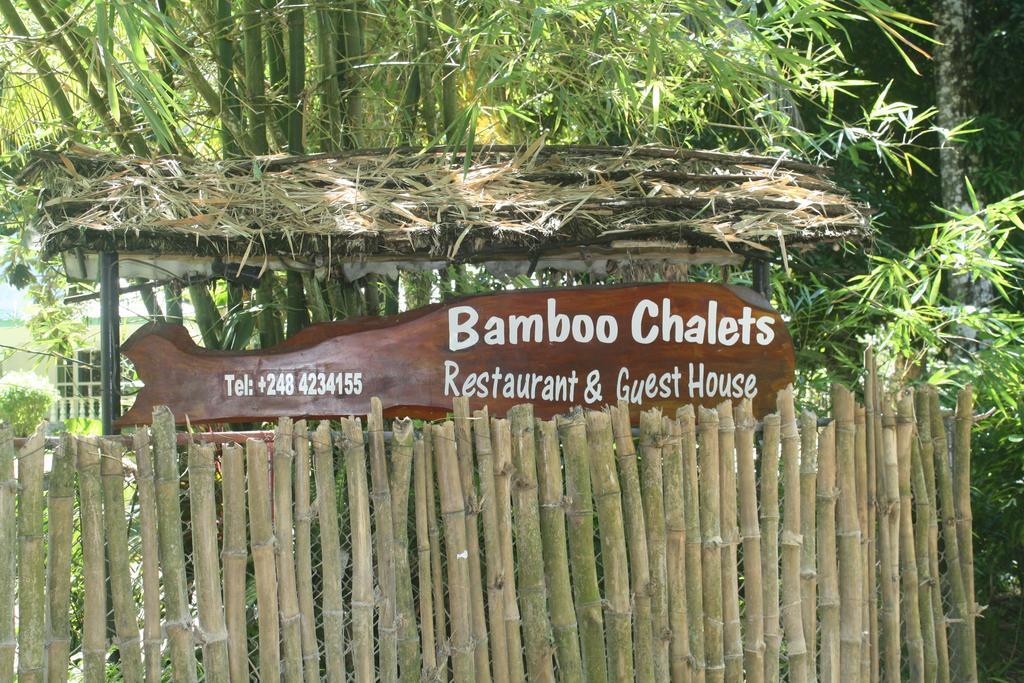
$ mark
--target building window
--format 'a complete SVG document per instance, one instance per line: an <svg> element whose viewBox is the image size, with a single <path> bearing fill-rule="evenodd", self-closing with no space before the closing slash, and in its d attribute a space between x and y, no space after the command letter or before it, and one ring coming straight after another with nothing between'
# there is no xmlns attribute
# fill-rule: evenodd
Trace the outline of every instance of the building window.
<svg viewBox="0 0 1024 683"><path fill-rule="evenodd" d="M59 358L57 366L57 389L60 399L56 407L55 419L62 420L72 418L100 418L101 378L101 359L99 350L77 351L74 359Z"/></svg>

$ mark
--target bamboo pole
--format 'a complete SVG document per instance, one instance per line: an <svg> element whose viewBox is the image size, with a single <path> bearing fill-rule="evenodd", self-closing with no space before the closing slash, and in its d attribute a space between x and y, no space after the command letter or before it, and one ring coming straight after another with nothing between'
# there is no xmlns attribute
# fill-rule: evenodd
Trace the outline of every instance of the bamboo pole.
<svg viewBox="0 0 1024 683"><path fill-rule="evenodd" d="M664 436L662 454L663 478L663 495L665 515L666 539L666 585L668 596L668 608L670 643L670 681L690 681L692 676L686 589L686 532L685 507L683 495L685 473L679 420L665 417L662 428Z"/></svg>
<svg viewBox="0 0 1024 683"><path fill-rule="evenodd" d="M806 642L803 631L800 586L800 549L802 542L800 534L800 523L801 515L799 489L799 438L791 385L778 393L777 399L781 431L781 452L785 493L783 500L783 526L781 538L782 620L786 640L789 669L789 680L794 683L813 680Z"/></svg>
<svg viewBox="0 0 1024 683"><path fill-rule="evenodd" d="M372 397L370 413L367 417L367 435L369 446L371 496L374 530L373 536L376 559L377 580L380 594L376 601L379 660L378 676L382 681L389 682L397 680L398 670L398 638L396 614L397 593L394 542L394 523L387 461L384 442L382 408L379 398Z"/></svg>
<svg viewBox="0 0 1024 683"><path fill-rule="evenodd" d="M779 601L779 491L778 487L780 436L780 421L777 413L764 417L761 474L761 520L763 529L762 542L762 572L764 585L765 645L765 683L777 683L779 679L780 654L782 637L780 626Z"/></svg>
<svg viewBox="0 0 1024 683"><path fill-rule="evenodd" d="M947 434L940 410L938 392L930 387L929 400L934 455L938 476L946 570L954 611L952 622L957 666L950 668L954 679L966 681L977 680L975 654L968 626L971 611L964 581L956 524L957 520L952 471L947 444Z"/></svg>
<svg viewBox="0 0 1024 683"><path fill-rule="evenodd" d="M180 501L181 486L179 457L177 452L174 417L164 405L153 409L152 432L160 557L165 613L164 627L169 645L172 679L176 682L193 683L197 678L197 668L192 630L185 564ZM105 620L105 600L103 610Z"/></svg>
<svg viewBox="0 0 1024 683"><path fill-rule="evenodd" d="M357 682L368 683L375 680L373 627L374 615L374 582L369 492L367 486L366 460L361 423L358 418L349 418L342 421L350 525L352 568L351 588L352 658ZM318 492L321 491L318 479Z"/></svg>
<svg viewBox="0 0 1024 683"><path fill-rule="evenodd" d="M953 484L956 515L956 524L965 596L967 601L966 626L966 644L971 654L965 658L964 674L971 680L977 679L977 669L975 661L976 620L978 612L974 581L974 559L970 484L971 470L971 433L973 426L973 387L968 385L958 392L955 415L953 441Z"/></svg>
<svg viewBox="0 0 1024 683"><path fill-rule="evenodd" d="M319 522L320 543L322 562L322 610L325 656L325 671L329 683L343 683L347 677L345 658L346 649L342 589L344 563L340 543L340 529L336 488L337 483L334 465L334 453L329 421L320 422L312 437L316 493L316 512Z"/></svg>
<svg viewBox="0 0 1024 683"><path fill-rule="evenodd" d="M644 518L647 541L650 576L651 611L653 636L653 665L655 680L667 681L670 677L669 654L671 636L668 613L666 528L663 471L663 444L665 437L662 414L659 408L641 412L639 445L640 451L640 471Z"/></svg>
<svg viewBox="0 0 1024 683"><path fill-rule="evenodd" d="M303 664L301 620L297 589L293 511L293 493L294 435L292 419L281 417L274 438L274 453L272 458L274 527L276 540L277 583L282 643L284 682L289 683L301 683L303 679Z"/></svg>
<svg viewBox="0 0 1024 683"><path fill-rule="evenodd" d="M861 610L860 681L869 681L871 673L871 633L874 629L871 619L869 574L875 569L869 562L868 498L867 414L864 406L858 405L855 411L855 448L857 507L858 524L860 529L860 547L859 551L861 579Z"/></svg>
<svg viewBox="0 0 1024 683"><path fill-rule="evenodd" d="M124 480L123 461L125 449L123 443L104 439L101 442L101 456L100 469L102 482L104 519L110 594L113 612L116 637L115 644L118 649L122 680L142 683L143 673L137 614L131 583L128 544L128 531L124 505Z"/></svg>
<svg viewBox="0 0 1024 683"><path fill-rule="evenodd" d="M152 454L150 429L140 427L133 436L133 448L135 453L137 468L136 482L139 507L139 530L142 560L143 622L143 648L146 683L160 683L162 670L161 651L164 637L161 630L160 609L159 545L157 526L157 511L154 466Z"/></svg>
<svg viewBox="0 0 1024 683"><path fill-rule="evenodd" d="M875 683L879 681L880 667L878 589L878 526L877 522L879 505L878 494L882 453L882 434L878 387L877 369L872 348L868 348L865 353L865 398L867 466L867 488L868 518L866 530L867 552L867 585L868 607L869 656L870 662L867 680Z"/></svg>
<svg viewBox="0 0 1024 683"><path fill-rule="evenodd" d="M102 495L99 468L100 455L97 441L93 436L79 441L78 456L79 480L79 497L83 570L84 608L82 633L83 681L87 683L102 683L107 678L105 669L107 652L106 633L107 626L106 615L107 600L104 549L105 544L102 513ZM188 670L183 666L178 666L173 671L178 680L188 680L181 674Z"/></svg>
<svg viewBox="0 0 1024 683"><path fill-rule="evenodd" d="M724 658L726 681L740 681L743 675L743 651L739 607L738 552L739 533L737 515L737 488L735 444L735 425L731 400L725 400L717 406L719 418L719 485L720 515L723 545L722 550L722 573Z"/></svg>
<svg viewBox="0 0 1024 683"><path fill-rule="evenodd" d="M817 651L817 596L816 503L817 464L818 455L817 446L818 440L817 417L813 412L805 411L799 415L798 420L801 441L800 454L800 481L799 494L801 498L801 533L803 540L801 548L801 598L803 629L812 661Z"/></svg>
<svg viewBox="0 0 1024 683"><path fill-rule="evenodd" d="M586 414L586 425L592 477L593 494L597 512L605 590L604 599L609 678L616 681L632 681L634 675L629 570L628 566L619 478L616 470L610 414L589 410Z"/></svg>
<svg viewBox="0 0 1024 683"><path fill-rule="evenodd" d="M494 683L508 683L510 679L505 618L503 589L502 585L506 572L501 555L497 516L494 462L489 415L486 407L473 413L472 428L476 452L480 485L486 571L489 638Z"/></svg>
<svg viewBox="0 0 1024 683"><path fill-rule="evenodd" d="M239 444L224 444L221 453L221 466L224 522L222 555L225 622L228 635L228 660L230 679L233 683L249 680L246 604L247 586L246 568L248 563L247 540L247 507L245 497L245 479L243 449Z"/></svg>
<svg viewBox="0 0 1024 683"><path fill-rule="evenodd" d="M511 499L512 465L511 427L508 420L491 418L491 443L495 456L494 461L495 493L494 500L502 569L502 594L510 680L517 681L526 679L523 660L520 613L518 606L513 545L513 525Z"/></svg>
<svg viewBox="0 0 1024 683"><path fill-rule="evenodd" d="M275 559L275 538L271 517L268 451L266 443L255 439L248 439L246 444L247 496L249 515L250 545L252 555L255 579L259 642L259 674L261 680L276 681L281 680L279 605L277 589L277 573Z"/></svg>
<svg viewBox="0 0 1024 683"><path fill-rule="evenodd" d="M931 571L929 540L932 514L931 501L927 491L921 453L922 435L915 433L911 446L910 482L914 513L913 545L917 565L919 586L918 595L921 628L923 641L924 669L924 680L937 682L939 674L939 658L936 639L936 625L933 612L932 591L934 581Z"/></svg>
<svg viewBox="0 0 1024 683"><path fill-rule="evenodd" d="M18 681L26 683L41 683L44 679L45 585L44 512L43 490L46 422L37 428L18 454L18 553ZM100 506L100 500L95 500L96 506Z"/></svg>
<svg viewBox="0 0 1024 683"><path fill-rule="evenodd" d="M948 683L951 679L948 636L943 600L938 548L939 534L939 505L937 493L935 458L935 447L932 434L931 408L927 390L923 388L918 390L915 399L915 407L920 445L919 460L921 464L924 487L929 504L928 531L928 553L930 578L929 593L932 604L938 663L937 668L937 680L941 683Z"/></svg>
<svg viewBox="0 0 1024 683"><path fill-rule="evenodd" d="M584 681L579 641L579 631L573 600L566 543L565 496L563 492L562 464L559 447L556 421L537 420L535 424L537 439L537 473L539 489L540 519L546 584L549 595L549 607L560 681Z"/></svg>
<svg viewBox="0 0 1024 683"><path fill-rule="evenodd" d="M18 485L15 475L14 463L17 457L11 426L0 421L0 550L2 554L0 558L0 682L8 683L14 680L16 646L15 625L17 554L17 536L16 501ZM66 670L67 659L63 663Z"/></svg>
<svg viewBox="0 0 1024 683"><path fill-rule="evenodd" d="M716 411L700 408L698 423L700 489L699 493L702 548L703 595L706 671L705 680L719 683L725 680L723 629L722 568L720 508L720 476L718 434L719 419Z"/></svg>
<svg viewBox="0 0 1024 683"><path fill-rule="evenodd" d="M479 535L479 504L474 479L473 446L470 423L470 415L467 396L454 398L453 409L455 442L463 495L466 502L466 529L469 558L470 602L473 631L474 657L477 683L488 683L490 679L489 645L483 594L483 582L480 558Z"/></svg>
<svg viewBox="0 0 1024 683"><path fill-rule="evenodd" d="M437 665L436 660L434 628L434 610L432 588L431 542L427 509L427 487L433 484L428 480L426 465L427 459L423 438L416 438L413 448L415 501L418 592L419 598L419 614L422 672L424 678L432 677Z"/></svg>
<svg viewBox="0 0 1024 683"><path fill-rule="evenodd" d="M305 419L293 423L293 449L295 457L294 495L295 541L295 568L300 618L301 646L304 680L308 683L320 683L320 660L316 634L316 623L314 607L312 561L312 543L311 530L312 520L310 478L311 468L308 428Z"/></svg>
<svg viewBox="0 0 1024 683"><path fill-rule="evenodd" d="M918 575L912 515L911 482L912 458L911 452L914 433L913 406L912 393L908 390L902 390L898 396L897 409L897 444L899 508L899 557L903 607L904 639L907 649L910 681L924 681L924 647L921 624Z"/></svg>
<svg viewBox="0 0 1024 683"><path fill-rule="evenodd" d="M705 661L702 556L703 549L701 531L695 414L692 406L686 405L677 410L677 421L679 425L683 472L682 487L685 539L684 544L685 590L688 626L688 642L692 660L690 664L691 681L699 683L705 680Z"/></svg>
<svg viewBox="0 0 1024 683"><path fill-rule="evenodd" d="M427 501L428 527L431 549L432 604L434 605L436 654L436 675L439 681L447 681L448 669L447 656L446 608L445 587L443 579L443 553L437 509L435 472L438 468L432 428L425 428L422 433L425 461L425 467L428 484L426 488Z"/></svg>
<svg viewBox="0 0 1024 683"><path fill-rule="evenodd" d="M879 524L879 550L881 599L879 609L881 621L880 651L883 679L888 682L900 681L901 640L900 635L899 565L899 505L897 443L894 417L890 403L886 401L882 406L882 443L880 477L882 519Z"/></svg>
<svg viewBox="0 0 1024 683"><path fill-rule="evenodd" d="M745 613L744 666L746 682L761 683L764 679L764 624L761 537L758 519L758 505L755 474L754 441L755 422L749 398L738 403L736 414L736 454L738 477L741 533L743 545L743 562Z"/></svg>
<svg viewBox="0 0 1024 683"><path fill-rule="evenodd" d="M391 448L391 495L394 538L396 585L396 615L398 626L398 654L400 679L406 681L418 681L421 673L420 653L412 586L412 577L408 552L409 500L413 455L413 425L410 419L394 420L393 429L394 437Z"/></svg>
<svg viewBox="0 0 1024 683"><path fill-rule="evenodd" d="M633 595L634 615L633 621L636 675L639 680L653 680L654 672L653 629L651 607L651 578L643 506L636 453L632 437L629 408L625 401L616 406L611 406L610 412L616 447L616 459L622 495L622 503L630 569L631 587Z"/></svg>
<svg viewBox="0 0 1024 683"><path fill-rule="evenodd" d="M855 410L853 394L843 386L834 383L831 393L836 427L836 449L837 477L839 492L837 516L838 557L840 610L840 676L842 680L856 680L860 675L861 666L862 612L863 607L862 583L863 579L860 555L860 534L857 505L855 450Z"/></svg>
<svg viewBox="0 0 1024 683"><path fill-rule="evenodd" d="M194 445L189 445L188 456L190 503L193 537L193 560L195 568L197 605L198 609L200 638L203 645L203 662L206 678L212 681L227 681L229 676L227 636L222 597L220 563L218 554L216 499L214 484L214 447L210 445Z"/></svg>
<svg viewBox="0 0 1024 683"><path fill-rule="evenodd" d="M836 521L836 503L839 493L837 487L836 443L835 434L836 424L833 419L820 433L818 441L818 467L816 512L817 553L818 557L820 625L819 678L822 683L840 683L840 650L841 646L840 597L837 550Z"/></svg>
<svg viewBox="0 0 1024 683"><path fill-rule="evenodd" d="M63 434L58 449L54 452L47 503L47 530L46 593L47 603L46 638L47 682L56 683L67 681L71 639L70 624L71 555L73 535L76 479L75 470L76 442L71 434ZM0 470L0 482L5 481L4 473ZM0 515L4 504L0 501ZM6 495L0 487L0 496ZM5 587L0 583L0 592Z"/></svg>
<svg viewBox="0 0 1024 683"><path fill-rule="evenodd" d="M518 558L518 587L521 603L524 634L527 676L533 681L553 681L554 677L551 647L552 636L547 607L547 591L545 586L544 565L537 493L538 487L532 405L520 404L510 409L508 415L512 431L512 460L515 476L512 494Z"/></svg>
<svg viewBox="0 0 1024 683"><path fill-rule="evenodd" d="M470 584L466 535L465 502L461 489L461 480L454 441L454 426L450 421L433 427L435 449L438 455L438 484L448 562L449 607L452 633L450 647L454 682L468 682L474 680L475 668L469 589Z"/></svg>

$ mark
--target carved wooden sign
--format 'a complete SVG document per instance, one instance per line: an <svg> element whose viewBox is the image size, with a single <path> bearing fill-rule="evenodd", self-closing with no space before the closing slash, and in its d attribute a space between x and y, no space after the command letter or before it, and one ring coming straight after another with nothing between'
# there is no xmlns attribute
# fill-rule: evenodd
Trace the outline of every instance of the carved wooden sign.
<svg viewBox="0 0 1024 683"><path fill-rule="evenodd" d="M532 402L537 416L548 417L578 405L596 408L626 398L638 411L656 406L668 411L688 403L712 407L726 399L751 398L758 417L770 411L777 391L793 381L795 362L792 340L779 314L761 297L747 288L710 284L668 283L596 288L524 290L467 297L385 318L370 318L313 325L274 348L244 352L209 351L196 346L183 326L151 324L139 329L124 345L124 354L133 361L144 386L130 411L117 422L121 425L148 423L154 405L168 405L178 420L196 423L272 420L281 416L326 417L368 413L370 397L379 396L387 415L433 419L445 416L455 396L466 395L472 407L486 406L498 416L517 403Z"/></svg>

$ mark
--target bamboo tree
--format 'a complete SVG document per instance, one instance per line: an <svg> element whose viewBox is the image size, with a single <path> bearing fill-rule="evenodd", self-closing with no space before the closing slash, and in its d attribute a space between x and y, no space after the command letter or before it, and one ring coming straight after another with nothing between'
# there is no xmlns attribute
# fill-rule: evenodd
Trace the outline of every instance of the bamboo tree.
<svg viewBox="0 0 1024 683"><path fill-rule="evenodd" d="M101 443L101 457L100 470L102 481L105 534L111 603L113 607L117 649L124 681L142 681L143 673L136 604L134 604L130 573L127 523L124 506L124 473L123 468L124 448L122 444L105 439Z"/></svg>
<svg viewBox="0 0 1024 683"><path fill-rule="evenodd" d="M838 551L841 624L840 676L842 680L854 679L860 676L861 654L862 578L860 556L860 531L857 516L857 497L856 486L854 401L852 393L840 385L832 385L832 404L836 422L836 454L839 488L838 511Z"/></svg>
<svg viewBox="0 0 1024 683"><path fill-rule="evenodd" d="M159 541L165 612L165 629L169 643L172 679L177 682L193 683L197 679L196 662L186 579L180 500L180 473L173 416L165 406L159 406L153 409L152 433L155 470ZM105 603L102 612L105 618Z"/></svg>
<svg viewBox="0 0 1024 683"><path fill-rule="evenodd" d="M761 475L761 519L763 528L762 543L763 548L762 557L764 587L765 641L765 682L776 683L779 679L779 660L782 637L780 627L779 600L779 494L778 485L780 442L780 421L778 413L764 417Z"/></svg>
<svg viewBox="0 0 1024 683"><path fill-rule="evenodd" d="M44 499L43 494L46 426L45 421L35 431L18 454L18 575L18 681L28 683L43 682L45 673L44 656L45 606ZM102 500L95 499L98 509ZM102 562L102 547L98 559Z"/></svg>
<svg viewBox="0 0 1024 683"><path fill-rule="evenodd" d="M71 562L74 519L76 477L75 473L76 441L72 435L64 434L53 456L47 501L47 535L46 586L47 611L45 644L47 665L46 680L52 683L67 681L71 641L70 618ZM4 472L0 470L0 487L5 483ZM0 515L4 512L5 501L0 501ZM4 457L2 450L4 446L0 444L0 458ZM7 587L0 581L0 591ZM0 497L5 496L4 489L0 489ZM6 613L0 605L0 615Z"/></svg>
<svg viewBox="0 0 1024 683"><path fill-rule="evenodd" d="M967 646L972 653L965 661L964 671L971 680L977 679L977 668L974 662L976 620L978 611L975 601L973 536L970 481L971 471L971 432L973 428L973 386L967 385L958 392L955 413L953 443L953 487L956 515L956 524L965 594L968 609L966 626Z"/></svg>
<svg viewBox="0 0 1024 683"><path fill-rule="evenodd" d="M745 614L744 664L745 679L751 683L758 683L764 680L764 623L761 545L761 534L759 526L755 470L754 437L755 422L749 398L739 402L736 413L736 452L740 513L740 522L743 545L743 563Z"/></svg>
<svg viewBox="0 0 1024 683"><path fill-rule="evenodd" d="M821 432L818 439L818 459L816 524L819 581L820 639L819 672L822 683L840 683L841 631L841 611L836 528L836 503L839 493L837 486L836 442L836 423L833 419Z"/></svg>
<svg viewBox="0 0 1024 683"><path fill-rule="evenodd" d="M800 523L801 515L799 489L799 437L793 400L792 386L778 392L777 399L781 430L781 448L785 494L783 500L783 528L780 542L781 548L781 572L783 597L781 614L786 641L789 669L789 680L795 683L812 680L813 667L809 666L807 644L803 631L800 584L800 548L802 541L800 534Z"/></svg>
<svg viewBox="0 0 1024 683"><path fill-rule="evenodd" d="M619 477L616 466L611 421L608 413L589 410L586 414L587 441L589 446L594 499L597 511L605 589L604 602L609 675L611 680L620 681L634 680L632 626L632 613L630 601L630 584Z"/></svg>
<svg viewBox="0 0 1024 683"><path fill-rule="evenodd" d="M325 669L329 683L342 683L346 680L344 610L342 595L343 566L336 494L336 481L332 441L329 422L321 421L313 436L313 444L315 463L315 479L317 495L317 515L319 520L323 594L322 607L325 654ZM349 501L350 506L356 502L362 505L362 501ZM359 538L360 544L365 544L365 538Z"/></svg>
<svg viewBox="0 0 1024 683"><path fill-rule="evenodd" d="M249 110L248 126L250 137L249 145L253 154L260 155L268 153L267 133L267 106L265 92L265 64L262 31L262 0L242 0L242 14L241 19L246 95L246 103Z"/></svg>
<svg viewBox="0 0 1024 683"><path fill-rule="evenodd" d="M608 680L608 673L604 640L604 622L602 614L594 541L594 510L585 418L581 410L575 410L566 416L558 416L557 421L564 457L568 528L569 559L572 569L572 587L577 618L579 623L583 679L595 683L603 683Z"/></svg>
<svg viewBox="0 0 1024 683"><path fill-rule="evenodd" d="M203 645L203 666L205 674L210 680L227 681L229 676L228 639L223 608L220 565L218 554L216 500L214 485L214 449L212 445L193 445L188 449L189 492L193 537L193 553L196 572L196 590L200 632Z"/></svg>
<svg viewBox="0 0 1024 683"><path fill-rule="evenodd" d="M899 504L897 442L894 417L890 403L886 401L882 407L882 442L880 476L880 487L883 491L881 503L883 516L879 524L879 550L881 599L879 609L882 631L880 639L883 681L899 681L901 653L899 583Z"/></svg>
<svg viewBox="0 0 1024 683"><path fill-rule="evenodd" d="M549 607L559 672L559 681L584 681L578 635L579 631L572 597L566 541L566 532L562 470L556 425L554 421L536 420L535 425L537 437L537 475L539 487L540 516L545 578L549 596Z"/></svg>
<svg viewBox="0 0 1024 683"><path fill-rule="evenodd" d="M237 444L225 444L222 449L221 466L224 526L222 555L223 561L223 581L225 612L225 623L228 634L228 660L231 683L249 680L246 604L247 587L246 583L246 569L248 562L246 520L247 514L243 449Z"/></svg>
<svg viewBox="0 0 1024 683"><path fill-rule="evenodd" d="M234 65L235 54L234 23L231 0L216 0L216 8L217 14L214 26L214 40L218 74L218 87L223 103L220 114L222 147L226 156L232 156L241 153L242 149L249 146L242 129L242 114L238 83Z"/></svg>
<svg viewBox="0 0 1024 683"><path fill-rule="evenodd" d="M512 460L516 480L512 495L518 557L518 589L521 597L527 672L529 679L539 681L554 681L554 673L550 645L552 639L544 572L544 563L539 513L535 439L532 405L520 404L510 409L508 413L512 431Z"/></svg>
<svg viewBox="0 0 1024 683"><path fill-rule="evenodd" d="M907 647L910 679L914 681L925 681L924 664L925 655L921 623L919 595L919 580L913 527L911 494L912 448L914 430L912 393L908 390L902 390L898 396L897 411L897 442L899 509L899 555L903 605L904 639Z"/></svg>

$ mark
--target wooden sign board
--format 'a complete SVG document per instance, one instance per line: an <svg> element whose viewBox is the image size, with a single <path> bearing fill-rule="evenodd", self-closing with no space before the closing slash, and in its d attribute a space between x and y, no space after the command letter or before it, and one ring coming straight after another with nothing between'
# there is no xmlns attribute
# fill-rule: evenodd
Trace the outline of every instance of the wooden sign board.
<svg viewBox="0 0 1024 683"><path fill-rule="evenodd" d="M131 410L117 422L121 425L148 423L154 405L168 405L178 420L199 423L274 420L281 416L319 418L368 413L370 397L379 396L387 415L434 419L448 414L455 396L469 396L471 408L486 405L497 416L518 403L533 403L537 416L548 417L579 405L597 408L626 398L638 411L658 406L669 413L685 403L711 407L727 399L751 398L758 417L771 411L776 392L793 381L795 362L792 340L779 314L761 297L747 288L711 284L665 283L613 287L515 291L467 297L389 317L315 324L274 348L244 352L209 351L196 346L183 326L150 324L137 331L123 347L145 385Z"/></svg>

